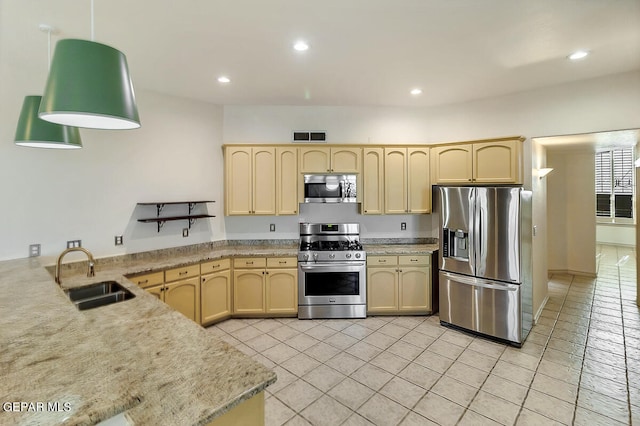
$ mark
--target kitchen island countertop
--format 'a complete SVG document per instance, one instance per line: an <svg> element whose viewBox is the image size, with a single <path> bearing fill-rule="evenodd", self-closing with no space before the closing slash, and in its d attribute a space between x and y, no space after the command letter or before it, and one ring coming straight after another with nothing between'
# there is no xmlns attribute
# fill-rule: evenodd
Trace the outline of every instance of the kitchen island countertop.
<svg viewBox="0 0 640 426"><path fill-rule="evenodd" d="M2 401L35 403L26 408L0 411L1 424L93 424L124 411L133 424L205 424L261 391L276 380L275 373L216 337L127 280L125 276L226 257L243 256L297 256L297 245L240 245L213 246L196 251L162 250L152 256L127 256L97 260L96 277L88 278L81 273L82 268L64 267L62 273L62 288L74 287L114 279L136 295L133 299L92 310L78 311L37 259L22 259L0 262L0 326L2 330L0 341L0 363L3 367L3 381L0 390ZM438 249L435 244L365 244L367 254L426 254ZM38 410L37 402L57 403L58 411Z"/></svg>

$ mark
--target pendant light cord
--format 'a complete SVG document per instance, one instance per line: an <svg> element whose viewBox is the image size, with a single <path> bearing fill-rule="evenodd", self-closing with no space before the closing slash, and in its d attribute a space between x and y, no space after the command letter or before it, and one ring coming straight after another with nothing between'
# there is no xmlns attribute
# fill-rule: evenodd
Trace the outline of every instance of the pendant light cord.
<svg viewBox="0 0 640 426"><path fill-rule="evenodd" d="M91 12L90 10L91 18L91 40L92 42L95 41L94 24L94 0L91 0L90 5L91 3Z"/></svg>

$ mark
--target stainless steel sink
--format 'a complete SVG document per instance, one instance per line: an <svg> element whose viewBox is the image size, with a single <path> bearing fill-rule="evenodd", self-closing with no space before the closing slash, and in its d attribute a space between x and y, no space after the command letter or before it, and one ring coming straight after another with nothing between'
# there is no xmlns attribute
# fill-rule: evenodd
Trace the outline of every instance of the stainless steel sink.
<svg viewBox="0 0 640 426"><path fill-rule="evenodd" d="M69 298L79 310L85 310L107 305L127 300L135 297L131 292L115 281L106 281L83 287L73 288L65 290Z"/></svg>

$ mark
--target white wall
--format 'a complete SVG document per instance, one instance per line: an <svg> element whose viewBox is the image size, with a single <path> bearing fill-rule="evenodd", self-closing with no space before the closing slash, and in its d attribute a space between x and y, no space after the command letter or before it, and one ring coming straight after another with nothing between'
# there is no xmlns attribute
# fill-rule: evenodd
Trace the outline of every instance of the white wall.
<svg viewBox="0 0 640 426"><path fill-rule="evenodd" d="M627 246L635 246L636 242L635 233L636 225L618 224L596 224L596 242L600 244L622 245Z"/></svg>
<svg viewBox="0 0 640 426"><path fill-rule="evenodd" d="M596 246L595 193L594 189L595 175L595 161L593 152L560 152L550 149L547 153L547 166L554 168L553 172L547 176L548 200L549 252L548 264L550 270L596 276L596 264L595 260Z"/></svg>
<svg viewBox="0 0 640 426"><path fill-rule="evenodd" d="M137 92L142 127L136 130L118 131L81 130L84 149L71 151L49 150L20 147L12 143L23 94L20 90L11 90L7 86L0 97L4 113L0 117L0 186L3 199L0 227L0 259L27 257L29 244L38 243L42 245L43 261L51 261L65 248L67 240L78 239L98 257L205 242L224 238L224 222L222 216L222 107L148 92ZM136 203L146 201L192 200L217 200L217 203L199 207L218 218L197 221L192 228L190 237L183 239L181 229L188 226L187 222L167 222L158 234L156 225L136 222L138 218L156 215L155 207L137 207ZM187 206L167 207L163 214L186 214ZM124 235L124 245L115 247L114 235Z"/></svg>
<svg viewBox="0 0 640 426"><path fill-rule="evenodd" d="M532 212L532 222L534 227L532 246L533 282L537 284L533 286L533 306L535 307L534 314L537 319L539 308L543 306L547 297L547 286L542 284L547 282L548 276L548 252L549 238L547 214L548 207L547 200L547 178L540 179L536 174L538 169L547 167L547 149L533 139L532 142L532 159L531 168L534 170L532 178L532 184L531 189L533 193Z"/></svg>

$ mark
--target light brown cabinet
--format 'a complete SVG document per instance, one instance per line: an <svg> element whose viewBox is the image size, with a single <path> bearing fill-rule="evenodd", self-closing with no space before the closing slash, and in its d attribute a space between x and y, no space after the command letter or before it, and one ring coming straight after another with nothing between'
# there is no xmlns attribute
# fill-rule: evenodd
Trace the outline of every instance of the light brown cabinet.
<svg viewBox="0 0 640 426"><path fill-rule="evenodd" d="M506 139L471 143L445 145L432 148L432 166L433 174L432 179L434 184L523 184L522 161L522 139Z"/></svg>
<svg viewBox="0 0 640 426"><path fill-rule="evenodd" d="M363 214L384 214L384 180L385 176L384 163L384 148L364 148L363 153L363 162L362 203L361 210Z"/></svg>
<svg viewBox="0 0 640 426"><path fill-rule="evenodd" d="M276 214L281 215L296 215L298 212L298 198L297 200L299 175L298 176L297 148L276 147L276 199L277 201Z"/></svg>
<svg viewBox="0 0 640 426"><path fill-rule="evenodd" d="M200 291L201 311L201 325L208 325L213 323L230 317L232 313L231 300L231 273L230 268L231 264L230 259L220 259L215 261L203 262L201 265Z"/></svg>
<svg viewBox="0 0 640 426"><path fill-rule="evenodd" d="M163 272L161 271L130 277L129 279L173 308L187 317L196 322L200 323L200 284L199 280L200 268L200 264L169 269Z"/></svg>
<svg viewBox="0 0 640 426"><path fill-rule="evenodd" d="M299 149L299 173L360 173L361 169L361 158L362 148L350 147L307 147Z"/></svg>
<svg viewBox="0 0 640 426"><path fill-rule="evenodd" d="M431 213L431 193L429 148L393 147L386 147L384 151L384 213L389 214Z"/></svg>
<svg viewBox="0 0 640 426"><path fill-rule="evenodd" d="M237 316L263 316L267 314L271 316L297 316L297 260L294 256L284 258L235 258L233 264L234 268L233 275L233 314Z"/></svg>
<svg viewBox="0 0 640 426"><path fill-rule="evenodd" d="M266 146L243 147L233 146L225 148L225 210L227 215L276 215L276 147Z"/></svg>
<svg viewBox="0 0 640 426"><path fill-rule="evenodd" d="M370 256L367 260L367 311L372 314L423 314L432 313L430 255L403 255L399 256Z"/></svg>

